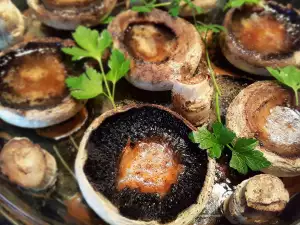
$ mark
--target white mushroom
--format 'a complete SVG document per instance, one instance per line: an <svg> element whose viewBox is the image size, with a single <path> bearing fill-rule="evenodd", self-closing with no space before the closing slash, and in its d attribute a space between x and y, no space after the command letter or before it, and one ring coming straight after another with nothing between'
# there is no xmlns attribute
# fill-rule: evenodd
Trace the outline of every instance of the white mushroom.
<svg viewBox="0 0 300 225"><path fill-rule="evenodd" d="M22 40L25 28L25 23L23 17L21 13L18 9L11 1L12 0L1 0L0 3L0 50L4 49L17 42Z"/></svg>
<svg viewBox="0 0 300 225"><path fill-rule="evenodd" d="M224 203L224 210L226 218L232 223L235 224L257 225L268 224L268 225L276 221L279 213L283 211L286 205L289 200L289 194L281 180L273 175L261 174L244 181L239 185L235 191Z"/></svg>
<svg viewBox="0 0 300 225"><path fill-rule="evenodd" d="M12 138L9 142L5 144L0 154L0 168L2 173L7 176L10 181L24 188L31 189L37 191L45 190L53 186L56 180L57 165L54 157L45 150L43 149L37 144L32 143L29 139L25 138Z"/></svg>

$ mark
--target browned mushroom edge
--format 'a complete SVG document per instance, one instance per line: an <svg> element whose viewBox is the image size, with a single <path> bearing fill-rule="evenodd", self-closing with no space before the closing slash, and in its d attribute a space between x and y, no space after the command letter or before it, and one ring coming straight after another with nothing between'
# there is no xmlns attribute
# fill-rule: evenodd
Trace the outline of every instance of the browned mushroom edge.
<svg viewBox="0 0 300 225"><path fill-rule="evenodd" d="M269 75L265 67L269 66L274 67L281 67L289 65L300 66L300 16L298 11L287 6L284 6L269 0L265 8L256 6L252 7L247 6L240 8L235 8L228 11L224 20L224 26L228 32L223 32L220 36L220 45L223 53L230 63L236 67L247 72L257 75Z"/></svg>
<svg viewBox="0 0 300 225"><path fill-rule="evenodd" d="M128 10L117 15L108 27L109 32L112 34L114 47L120 49L131 61L131 70L126 79L135 86L142 89L153 91L171 90L174 81L182 76L187 76L194 73L200 60L203 48L203 44L198 33L192 24L180 18L173 18L166 12L156 9L151 12L144 14ZM165 38L167 43L171 45L167 52L162 52L163 47L158 48L161 43L157 38ZM137 38L133 40L133 32L137 32L136 37L148 42L146 45L136 42ZM146 32L139 37L139 32L143 32L143 28ZM150 41L154 42L153 47L149 46ZM150 56L154 51L158 54ZM146 39L145 35L150 35ZM141 47L149 49L140 49ZM154 30L152 35L151 30ZM158 55L162 56L157 58Z"/></svg>
<svg viewBox="0 0 300 225"><path fill-rule="evenodd" d="M56 38L43 38L21 43L6 51L0 54L0 66L1 70L0 89L0 118L6 122L20 127L35 128L45 127L59 123L68 119L75 115L84 105L86 101L78 101L72 98L65 84L65 78L71 75L75 76L80 74L80 68L76 69L70 59L61 52L60 48L75 45L71 40L63 40ZM43 69L48 66L52 69L60 71L55 71L55 80L52 76L53 73L47 73ZM58 72L63 73L58 77ZM32 74L37 71L35 76ZM22 71L22 77L20 74Z"/></svg>
<svg viewBox="0 0 300 225"><path fill-rule="evenodd" d="M75 1L68 3L58 1L40 0L28 0L28 5L33 11L36 16L40 20L45 24L49 26L57 29L68 30L75 30L78 25L90 26L94 26L100 23L102 18L113 10L117 1L115 0L89 0L78 2L80 1Z"/></svg>

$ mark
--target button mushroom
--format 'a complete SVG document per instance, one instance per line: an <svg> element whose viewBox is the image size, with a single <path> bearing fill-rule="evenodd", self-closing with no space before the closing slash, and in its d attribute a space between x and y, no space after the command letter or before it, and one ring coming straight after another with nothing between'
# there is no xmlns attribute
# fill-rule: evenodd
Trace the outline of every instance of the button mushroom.
<svg viewBox="0 0 300 225"><path fill-rule="evenodd" d="M57 29L66 30L74 30L79 25L90 26L94 26L100 23L102 18L110 13L115 6L117 0L52 0L27 0L28 5L36 16L40 20L45 24L49 26Z"/></svg>
<svg viewBox="0 0 300 225"><path fill-rule="evenodd" d="M57 165L54 157L45 150L38 145L33 143L27 138L14 138L7 142L0 153L0 164L1 172L8 177L10 181L24 188L29 189L36 191L39 191L47 189L54 185L56 180Z"/></svg>
<svg viewBox="0 0 300 225"><path fill-rule="evenodd" d="M277 215L283 211L286 205L289 200L289 194L284 185L280 179L272 175L262 174L263 175L258 175L251 178L242 182L230 197L226 199L223 206L226 218L233 224L260 225L268 225L278 220Z"/></svg>
<svg viewBox="0 0 300 225"><path fill-rule="evenodd" d="M76 70L68 61L65 55L61 52L61 48L67 46L72 46L73 42L67 40L63 41L57 38L45 38L22 43L17 45L3 53L0 53L0 67L1 71L0 86L0 118L9 123L20 127L33 128L45 127L59 123L72 117L83 107L85 102L76 100L72 98L65 84L65 79L71 75L76 75L81 72Z"/></svg>
<svg viewBox="0 0 300 225"><path fill-rule="evenodd" d="M293 108L294 95L290 90L286 89L275 82L271 81L262 81L256 82L241 91L229 106L226 118L227 122L227 127L235 132L238 137L255 138L261 143L256 149L262 152L267 159L271 162L271 166L262 171L268 173L281 177L300 175L300 114L297 108Z"/></svg>
<svg viewBox="0 0 300 225"><path fill-rule="evenodd" d="M266 7L252 6L245 6L241 8L234 8L228 11L225 17L224 24L227 31L222 33L220 37L220 44L223 53L230 63L240 69L253 74L260 75L269 75L269 72L264 68L268 66L275 67L282 67L290 65L300 66L300 24L299 20L300 16L298 11L291 8L283 6L271 1L266 1Z"/></svg>
<svg viewBox="0 0 300 225"><path fill-rule="evenodd" d="M130 10L118 14L108 27L109 32L112 34L114 47L120 49L131 61L131 68L130 72L126 78L130 83L139 88L146 90L154 91L171 90L174 80L184 76L190 75L194 73L199 63L201 57L203 46L199 35L194 26L188 22L180 18L173 18L166 12L156 9L144 15Z"/></svg>
<svg viewBox="0 0 300 225"><path fill-rule="evenodd" d="M24 29L25 31L25 25L23 17L21 13L15 5L9 0L1 0L0 3L0 50L4 49L10 46L23 39Z"/></svg>

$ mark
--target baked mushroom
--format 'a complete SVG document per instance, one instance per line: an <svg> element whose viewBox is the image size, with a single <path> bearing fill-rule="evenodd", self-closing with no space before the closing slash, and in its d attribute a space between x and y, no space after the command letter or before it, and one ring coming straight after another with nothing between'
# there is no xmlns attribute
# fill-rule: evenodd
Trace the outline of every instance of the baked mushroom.
<svg viewBox="0 0 300 225"><path fill-rule="evenodd" d="M54 185L56 180L57 166L55 158L49 153L43 149L37 144L32 143L29 139L25 138L13 138L5 144L3 148L0 153L0 168L2 173L7 176L10 181L24 188L29 189L36 191L41 191L49 188Z"/></svg>
<svg viewBox="0 0 300 225"><path fill-rule="evenodd" d="M94 26L100 24L102 18L109 14L113 9L117 1L115 0L27 0L28 5L36 16L41 21L48 26L58 29L65 30L75 30L77 26L81 25L88 26Z"/></svg>
<svg viewBox="0 0 300 225"><path fill-rule="evenodd" d="M261 174L244 181L239 185L234 192L230 197L226 199L223 206L226 218L233 224L260 225L268 225L274 223L278 220L278 216L284 209L286 205L289 200L289 194L284 185L280 179L272 175L265 174Z"/></svg>
<svg viewBox="0 0 300 225"><path fill-rule="evenodd" d="M131 105L104 113L92 122L81 141L75 164L75 173L83 196L92 209L109 224L122 224L126 225L139 224L176 224L180 225L189 224L198 216L207 202L214 182L215 168L215 161L207 156L206 151L199 151L198 146L189 140L188 135L191 131L196 129L182 117L166 108L156 105Z"/></svg>
<svg viewBox="0 0 300 225"><path fill-rule="evenodd" d="M226 119L228 128L235 132L238 137L255 138L261 143L256 149L262 152L267 159L271 162L271 166L263 170L263 172L272 174L281 177L300 175L300 114L297 108L294 108L294 94L289 90L272 81L261 81L254 83L241 91L229 106Z"/></svg>
<svg viewBox="0 0 300 225"><path fill-rule="evenodd" d="M45 38L22 43L15 46L7 51L0 53L0 69L1 73L0 82L0 118L6 122L20 127L33 128L45 127L59 123L72 117L83 107L85 102L76 100L72 98L65 84L65 80L68 76L80 73L73 65L68 57L63 54L60 49L63 47L73 45L73 42L67 40L63 41L56 38Z"/></svg>
<svg viewBox="0 0 300 225"><path fill-rule="evenodd" d="M24 19L21 13L17 7L10 1L12 0L1 0L0 3L0 50L2 50L22 40L23 38L25 28L25 24Z"/></svg>
<svg viewBox="0 0 300 225"><path fill-rule="evenodd" d="M173 108L176 112L180 114L188 120L195 126L200 126L208 121L211 113L211 107L212 97L214 89L210 82L208 70L206 65L204 62L200 62L199 66L198 71L195 76L191 76L186 78L181 78L181 80L175 80L172 90L172 104Z"/></svg>
<svg viewBox="0 0 300 225"><path fill-rule="evenodd" d="M270 75L264 67L282 67L290 65L300 67L300 16L298 11L288 6L286 7L271 1L265 1L265 7L255 6L245 6L241 8L235 8L228 11L225 17L224 24L227 31L222 33L220 37L220 44L223 53L230 63L241 70L258 75Z"/></svg>
<svg viewBox="0 0 300 225"><path fill-rule="evenodd" d="M194 73L199 63L202 53L203 45L198 33L192 24L180 18L173 18L166 12L154 8L152 12L143 14L129 10L118 14L114 20L109 24L108 29L112 35L114 47L120 49L131 61L131 67L127 80L135 86L142 89L147 90L154 91L171 90L174 80L178 79L182 76L190 75Z"/></svg>

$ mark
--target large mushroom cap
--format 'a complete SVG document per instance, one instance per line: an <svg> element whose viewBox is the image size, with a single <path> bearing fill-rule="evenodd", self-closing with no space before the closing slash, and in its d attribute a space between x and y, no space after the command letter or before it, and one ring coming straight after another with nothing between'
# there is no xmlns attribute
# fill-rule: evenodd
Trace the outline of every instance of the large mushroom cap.
<svg viewBox="0 0 300 225"><path fill-rule="evenodd" d="M124 52L127 57L131 59L131 70L126 79L135 86L142 89L153 91L169 90L172 88L174 80L194 73L197 67L201 57L203 46L199 35L193 25L186 21L180 18L173 18L166 12L156 9L149 13L143 14L129 10L118 14L108 27L109 32L112 34L114 46Z"/></svg>
<svg viewBox="0 0 300 225"><path fill-rule="evenodd" d="M225 17L224 26L228 32L223 32L220 37L220 43L223 53L230 63L231 63L238 68L247 72L258 75L269 75L269 74L265 67L282 67L290 65L300 66L300 43L299 39L300 33L300 16L298 11L271 1L267 1L265 8L261 8L256 6L251 7L247 6L240 8L235 8L228 11Z"/></svg>
<svg viewBox="0 0 300 225"><path fill-rule="evenodd" d="M77 71L68 58L62 53L60 49L67 46L72 46L73 42L67 40L63 41L56 38L44 38L22 43L0 54L0 67L1 71L0 78L0 118L7 122L17 126L31 128L45 127L65 121L77 113L83 107L84 103L76 100L72 98L65 84L65 79L71 75L76 75L81 72Z"/></svg>
<svg viewBox="0 0 300 225"><path fill-rule="evenodd" d="M8 177L10 181L17 184L22 187L31 189L36 190L42 190L46 189L50 187L54 184L56 180L56 176L57 166L54 157L45 150L44 150L38 145L32 143L29 139L25 138L12 138L9 142L5 144L0 154L0 164L1 172Z"/></svg>
<svg viewBox="0 0 300 225"><path fill-rule="evenodd" d="M114 7L117 1L115 0L52 0L28 0L27 2L29 6L40 21L49 26L57 29L66 30L75 30L77 26L81 25L88 26L94 26L100 24L102 18L106 15L110 14Z"/></svg>
<svg viewBox="0 0 300 225"><path fill-rule="evenodd" d="M188 135L194 129L190 124L177 114L161 106L153 105L140 105L121 108L116 111L109 111L103 114L93 122L86 132L81 142L75 165L75 170L81 191L87 202L93 210L107 222L111 224L159 224L168 222L168 224L190 224L203 209L207 201L212 188L214 173L214 160L208 158L206 151L199 151L198 147L189 140Z"/></svg>
<svg viewBox="0 0 300 225"><path fill-rule="evenodd" d="M284 88L275 82L271 81L264 81L260 82L256 82L241 91L229 106L227 114L227 126L236 133L238 137L257 138L261 144L256 149L264 153L264 156L273 164L269 167L262 171L278 176L295 176L300 175L300 114L298 110L293 107L294 97L292 92Z"/></svg>

